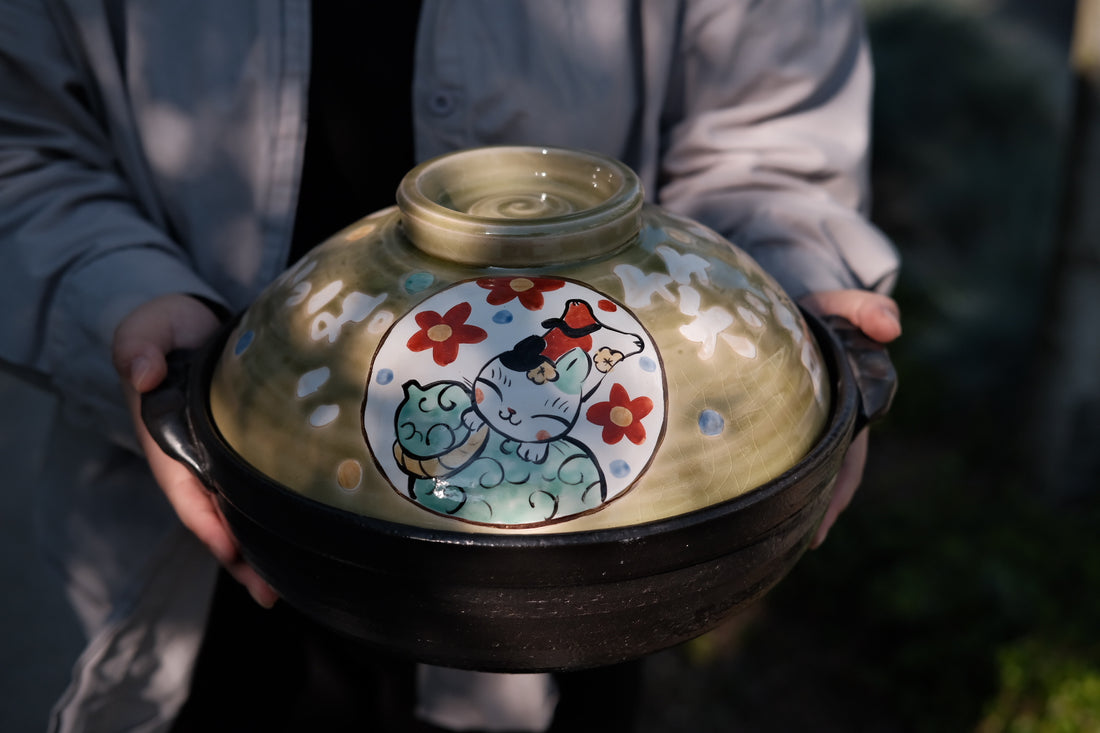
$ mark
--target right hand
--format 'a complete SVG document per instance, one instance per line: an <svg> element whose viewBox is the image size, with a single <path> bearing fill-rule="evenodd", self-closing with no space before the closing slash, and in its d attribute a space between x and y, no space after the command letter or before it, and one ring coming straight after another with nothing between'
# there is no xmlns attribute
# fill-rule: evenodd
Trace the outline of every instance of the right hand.
<svg viewBox="0 0 1100 733"><path fill-rule="evenodd" d="M279 596L243 558L232 534L212 495L186 467L163 452L146 429L140 414L140 396L159 385L167 373L166 354L175 349L200 347L220 326L217 317L197 299L183 294L160 296L140 306L126 316L115 331L112 352L115 367L121 379L139 440L154 477L182 522L211 552L233 577L245 587L256 602L267 608L274 605Z"/></svg>
<svg viewBox="0 0 1100 733"><path fill-rule="evenodd" d="M799 302L809 310L819 315L841 315L870 337L881 343L889 343L901 335L900 311L896 302L886 295L860 290L837 290L813 293L802 298ZM852 441L844 458L834 485L831 501L811 543L811 548L817 548L824 542L830 529L852 500L862 480L868 452L869 431L865 427Z"/></svg>

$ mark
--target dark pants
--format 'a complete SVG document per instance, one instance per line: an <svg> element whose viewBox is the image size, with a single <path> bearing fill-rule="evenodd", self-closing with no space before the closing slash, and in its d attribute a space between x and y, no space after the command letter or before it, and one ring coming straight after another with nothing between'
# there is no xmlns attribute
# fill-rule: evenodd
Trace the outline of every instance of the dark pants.
<svg viewBox="0 0 1100 733"><path fill-rule="evenodd" d="M270 610L261 609L224 571L219 577L206 635L198 658L191 693L172 730L176 733L224 731L340 731L425 732L439 730L414 719L416 665L409 660L392 658L314 623L281 602ZM604 733L633 731L641 689L641 662L635 662L609 667L554 675L561 695L551 731L599 730Z"/></svg>

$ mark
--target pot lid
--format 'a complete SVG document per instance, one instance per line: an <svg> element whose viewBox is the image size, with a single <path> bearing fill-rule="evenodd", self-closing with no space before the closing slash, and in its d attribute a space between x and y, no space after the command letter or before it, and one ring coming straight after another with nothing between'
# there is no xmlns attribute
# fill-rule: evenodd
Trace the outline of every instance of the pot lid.
<svg viewBox="0 0 1100 733"><path fill-rule="evenodd" d="M308 497L350 512L416 526L474 532L565 532L638 524L693 511L744 494L794 467L820 437L829 413L831 390L820 349L796 306L752 259L711 230L644 203L636 175L616 160L572 150L503 147L465 151L430 161L409 173L398 192L399 206L368 216L317 247L264 291L229 334L210 384L210 408L218 429L234 451L267 477Z"/></svg>

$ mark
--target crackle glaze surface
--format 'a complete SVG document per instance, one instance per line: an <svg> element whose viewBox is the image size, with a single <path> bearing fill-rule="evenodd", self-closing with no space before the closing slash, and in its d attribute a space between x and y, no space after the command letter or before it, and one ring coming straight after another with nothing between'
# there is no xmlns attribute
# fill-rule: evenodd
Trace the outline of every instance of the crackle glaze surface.
<svg viewBox="0 0 1100 733"><path fill-rule="evenodd" d="M325 243L281 278L249 311L229 339L212 384L211 399L215 422L230 444L261 472L313 498L351 511L424 526L496 529L545 524L561 531L630 524L685 512L738 495L789 469L813 444L824 422L829 398L820 354L792 302L746 256L695 224L646 208L639 244L614 256L564 267L479 276L473 269L421 258L400 233L396 209L370 217ZM573 310L587 326L597 325L584 344L539 349L534 360L561 373L549 386L566 405L560 436L510 435L472 409L492 367L527 338L570 340L553 322ZM460 468L435 483L423 463L452 452L480 429L487 435L475 458L450 457ZM543 410L538 386L524 372L527 413ZM553 448L540 464L515 452L526 442ZM607 344L623 356L604 373L594 361ZM498 505L490 496L498 473L509 494ZM552 470L559 472L550 482L514 476ZM465 477L481 491L476 497L453 483Z"/></svg>
<svg viewBox="0 0 1100 733"><path fill-rule="evenodd" d="M743 494L789 469L815 444L827 417L830 395L822 357L796 307L752 259L704 227L648 205L640 210L640 232L626 246L583 260L552 265L487 269L426 255L408 240L397 207L376 213L333 237L286 272L250 307L227 341L210 388L214 420L229 444L260 472L305 495L352 512L408 524L473 532L576 531L635 524L684 513Z"/></svg>

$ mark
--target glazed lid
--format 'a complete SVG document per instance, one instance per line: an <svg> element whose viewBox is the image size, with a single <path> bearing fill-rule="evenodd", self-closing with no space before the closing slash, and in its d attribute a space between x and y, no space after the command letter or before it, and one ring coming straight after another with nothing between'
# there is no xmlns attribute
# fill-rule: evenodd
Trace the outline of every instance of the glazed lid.
<svg viewBox="0 0 1100 733"><path fill-rule="evenodd" d="M409 172L398 191L399 205L365 218L320 245L263 292L229 335L210 384L210 406L216 426L232 449L271 481L338 509L408 525L468 532L571 532L644 523L701 509L743 495L797 465L819 439L829 413L831 390L821 352L798 309L770 276L742 251L699 224L644 203L637 177L629 168L604 156L557 148L493 147L444 155Z"/></svg>

